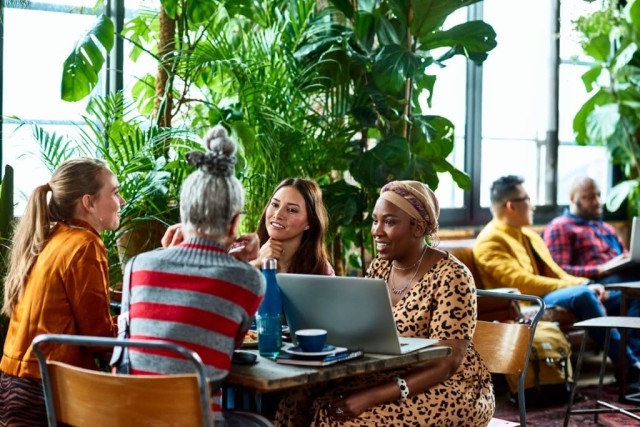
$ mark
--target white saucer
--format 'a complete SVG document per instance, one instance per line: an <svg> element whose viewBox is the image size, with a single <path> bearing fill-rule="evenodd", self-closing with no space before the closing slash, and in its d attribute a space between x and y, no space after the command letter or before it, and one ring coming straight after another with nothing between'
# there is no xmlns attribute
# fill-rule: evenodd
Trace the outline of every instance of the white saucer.
<svg viewBox="0 0 640 427"><path fill-rule="evenodd" d="M306 352L302 350L299 346L296 346L284 348L284 351L290 354L298 356L309 357L313 357L330 355L336 352L347 350L342 347L335 347L331 345L325 345L322 351L318 352Z"/></svg>

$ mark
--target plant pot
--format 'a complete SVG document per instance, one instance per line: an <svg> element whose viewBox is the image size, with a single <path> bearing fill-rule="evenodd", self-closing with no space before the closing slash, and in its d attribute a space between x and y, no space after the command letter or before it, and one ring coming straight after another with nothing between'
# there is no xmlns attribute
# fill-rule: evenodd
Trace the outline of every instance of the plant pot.
<svg viewBox="0 0 640 427"><path fill-rule="evenodd" d="M131 221L130 225L122 231L118 237L117 244L118 253L123 269L126 263L131 257L140 253L152 250L161 246L161 240L166 230L165 224L158 220L154 219L142 219L144 220Z"/></svg>

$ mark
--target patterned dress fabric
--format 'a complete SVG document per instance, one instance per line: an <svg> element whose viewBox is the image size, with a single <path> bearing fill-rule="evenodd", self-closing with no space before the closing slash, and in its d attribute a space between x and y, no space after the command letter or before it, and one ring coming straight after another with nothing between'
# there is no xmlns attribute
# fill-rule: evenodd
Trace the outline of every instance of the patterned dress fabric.
<svg viewBox="0 0 640 427"><path fill-rule="evenodd" d="M471 341L458 371L445 381L419 394L413 394L405 401L395 401L379 405L364 412L358 419L339 424L343 426L370 426L374 425L413 426L486 426L491 419L495 409L495 399L490 375ZM475 330L477 311L475 287L471 274L465 266L453 256L449 255L436 263L417 284L413 286L393 308L394 315L400 336L427 338L471 340ZM329 415L327 404L333 397L383 381L391 381L394 375L402 375L402 371L393 371L329 384L325 387L294 391L282 400L276 418L276 425L297 426L307 425L320 426L336 425ZM388 280L391 268L389 262L375 258L368 271L368 276ZM306 418L308 412L312 417Z"/></svg>

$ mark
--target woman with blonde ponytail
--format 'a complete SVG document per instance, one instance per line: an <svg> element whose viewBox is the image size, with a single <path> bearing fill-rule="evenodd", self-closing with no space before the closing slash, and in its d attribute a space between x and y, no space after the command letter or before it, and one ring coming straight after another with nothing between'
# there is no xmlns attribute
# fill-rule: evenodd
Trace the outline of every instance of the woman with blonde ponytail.
<svg viewBox="0 0 640 427"><path fill-rule="evenodd" d="M65 162L55 170L49 183L37 187L30 196L24 214L16 227L5 284L2 312L10 321L0 366L0 425L43 425L47 423L38 363L30 348L32 340L40 333L53 333L104 336L115 336L116 328L109 311L109 286L106 249L100 235L103 230L114 230L119 226L120 209L125 203L119 193L117 179L102 160L87 158L80 158ZM60 361L87 368L95 368L93 356L87 349L69 346L52 346L43 349L48 359Z"/></svg>

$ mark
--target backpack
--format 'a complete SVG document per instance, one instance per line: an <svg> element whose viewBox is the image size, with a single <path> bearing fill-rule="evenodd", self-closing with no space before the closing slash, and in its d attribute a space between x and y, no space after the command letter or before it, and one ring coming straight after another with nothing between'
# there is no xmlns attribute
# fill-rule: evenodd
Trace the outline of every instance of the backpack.
<svg viewBox="0 0 640 427"><path fill-rule="evenodd" d="M571 346L563 333L555 323L547 321L540 321L536 328L524 384L525 390L525 399L527 406L538 406L555 405L567 402L569 397L572 384ZM518 375L505 375L513 399L517 400Z"/></svg>

